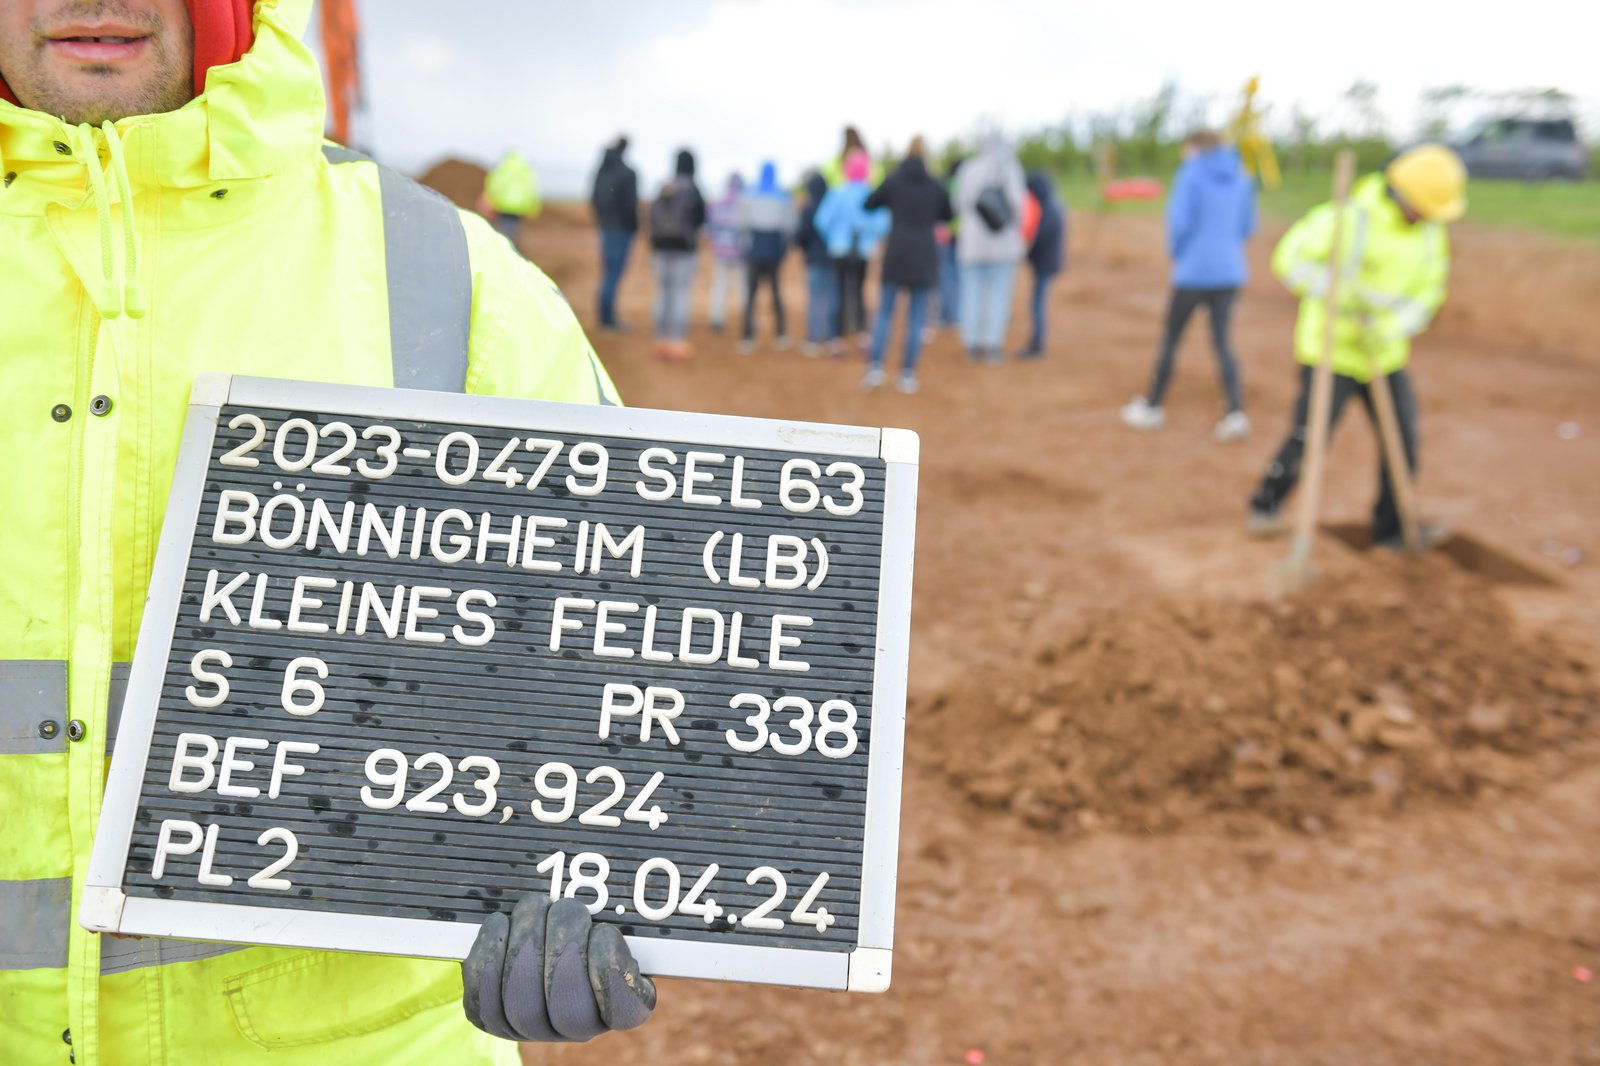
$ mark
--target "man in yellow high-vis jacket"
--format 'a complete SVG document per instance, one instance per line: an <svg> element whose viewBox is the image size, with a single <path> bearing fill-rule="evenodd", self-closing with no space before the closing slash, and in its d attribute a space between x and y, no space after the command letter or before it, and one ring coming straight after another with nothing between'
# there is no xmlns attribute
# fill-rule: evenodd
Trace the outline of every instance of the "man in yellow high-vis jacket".
<svg viewBox="0 0 1600 1066"><path fill-rule="evenodd" d="M519 153L513 150L508 152L486 176L480 209L487 216L491 214L493 227L515 246L524 221L538 216L542 208L536 175L530 163Z"/></svg>
<svg viewBox="0 0 1600 1066"><path fill-rule="evenodd" d="M591 926L579 902L530 900L486 923L468 965L465 1010L461 967L443 962L88 934L74 922L191 383L202 370L611 404L617 395L560 292L481 221L368 160L322 141L323 97L316 61L299 40L311 0L0 0L0 422L0 840L0 1064L517 1063L514 1039L579 1039L644 1022L655 1000L614 927Z"/></svg>
<svg viewBox="0 0 1600 1066"><path fill-rule="evenodd" d="M1250 500L1250 530L1264 535L1280 529L1279 510L1297 482L1305 446L1312 368L1321 360L1326 315L1335 314L1330 433L1348 399L1359 396L1377 425L1368 386L1375 373L1387 377L1409 465L1414 473L1417 461L1416 402L1407 368L1413 338L1427 326L1445 298L1450 256L1445 226L1465 213L1465 169L1452 151L1440 145L1422 145L1402 153L1380 174L1369 175L1356 183L1343 226L1338 306L1330 310L1324 297L1332 273L1331 254L1335 213L1331 203L1313 209L1290 229L1275 250L1271 267L1290 290L1302 297L1294 342L1300 369L1300 388L1289 433ZM1380 488L1370 524L1373 543L1398 546L1402 530L1388 474L1380 461Z"/></svg>

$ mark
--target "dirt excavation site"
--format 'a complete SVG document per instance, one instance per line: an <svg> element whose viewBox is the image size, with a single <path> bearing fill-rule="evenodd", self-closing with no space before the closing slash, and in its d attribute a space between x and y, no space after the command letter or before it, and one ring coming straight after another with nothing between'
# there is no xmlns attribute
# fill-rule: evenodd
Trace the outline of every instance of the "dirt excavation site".
<svg viewBox="0 0 1600 1066"><path fill-rule="evenodd" d="M1445 551L1414 558L1358 550L1379 458L1364 412L1353 405L1333 440L1316 583L1298 598L1272 599L1270 575L1288 545L1244 536L1245 499L1285 431L1296 378L1288 348L1296 306L1265 267L1280 222L1253 243L1254 279L1241 302L1236 332L1254 433L1240 445L1215 444L1208 434L1221 409L1206 329L1191 326L1161 433L1138 434L1120 425L1117 408L1145 384L1168 291L1158 218L1075 215L1069 271L1055 288L1048 359L972 367L948 331L926 349L920 395L858 391L863 359L809 359L765 345L749 357L703 327L708 266L702 261L692 361L666 364L651 355L649 263L636 245L620 308L633 333L592 335L630 405L913 428L923 439L894 982L882 997L665 979L657 1016L639 1032L580 1047L528 1047L528 1063L1375 1064L1600 1063L1600 597L1600 249L1503 231L1457 226L1451 300L1412 362L1421 410L1423 510L1458 532ZM599 244L582 211L556 209L528 227L522 242L591 323ZM783 278L792 321L803 321L804 281L796 261ZM1021 283L1011 347L1021 340Z"/></svg>

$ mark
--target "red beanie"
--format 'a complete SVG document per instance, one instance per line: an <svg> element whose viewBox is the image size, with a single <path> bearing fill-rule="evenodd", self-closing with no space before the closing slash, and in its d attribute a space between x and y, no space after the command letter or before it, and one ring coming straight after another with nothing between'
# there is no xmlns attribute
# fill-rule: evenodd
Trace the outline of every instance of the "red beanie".
<svg viewBox="0 0 1600 1066"><path fill-rule="evenodd" d="M206 74L211 67L236 62L247 52L253 42L252 20L254 0L186 0L194 30L194 67L193 88L196 96L204 91ZM20 103L0 77L0 98L14 104Z"/></svg>

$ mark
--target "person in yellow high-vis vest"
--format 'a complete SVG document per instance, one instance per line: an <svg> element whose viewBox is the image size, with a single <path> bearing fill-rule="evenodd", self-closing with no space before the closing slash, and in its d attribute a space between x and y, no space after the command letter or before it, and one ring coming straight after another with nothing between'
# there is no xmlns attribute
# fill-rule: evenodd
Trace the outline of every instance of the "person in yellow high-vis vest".
<svg viewBox="0 0 1600 1066"><path fill-rule="evenodd" d="M535 218L540 214L542 207L536 175L530 163L518 152L510 150L486 176L480 210L486 217L490 216L495 229L515 247L524 221Z"/></svg>
<svg viewBox="0 0 1600 1066"><path fill-rule="evenodd" d="M1321 360L1326 316L1334 314L1333 381L1330 432L1348 400L1359 397L1376 423L1369 387L1375 373L1387 377L1409 466L1414 474L1417 463L1417 408L1408 370L1412 338L1425 329L1445 299L1450 256L1445 225L1460 218L1466 210L1466 173L1458 157L1445 146L1425 144L1400 154L1380 173L1361 178L1354 188L1343 226L1338 305L1330 309L1325 298L1334 265L1330 261L1335 215L1333 204L1320 205L1291 227L1274 252L1272 270L1301 300L1293 347L1300 366L1300 389L1289 433L1250 500L1249 530L1260 535L1279 531L1281 506L1297 483L1305 447L1313 366ZM1380 464L1380 486L1369 529L1374 543L1397 547L1401 536L1400 521L1387 469ZM1441 531L1429 526L1424 535L1437 537Z"/></svg>
<svg viewBox="0 0 1600 1066"><path fill-rule="evenodd" d="M5 471L0 523L0 1064L140 1064L517 1063L516 1039L581 1039L644 1022L656 997L614 927L591 925L581 903L530 898L486 922L467 964L90 934L74 921L191 384L203 370L615 405L617 394L559 291L483 222L371 161L323 141L323 89L314 57L299 41L311 0L8 0L0 5L0 392L0 468Z"/></svg>

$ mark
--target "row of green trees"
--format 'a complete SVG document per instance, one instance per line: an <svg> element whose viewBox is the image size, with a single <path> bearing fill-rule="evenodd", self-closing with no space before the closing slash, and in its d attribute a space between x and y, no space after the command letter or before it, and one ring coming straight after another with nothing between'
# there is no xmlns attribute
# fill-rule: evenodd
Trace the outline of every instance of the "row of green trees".
<svg viewBox="0 0 1600 1066"><path fill-rule="evenodd" d="M1377 84L1359 79L1342 94L1336 106L1324 115L1314 115L1297 105L1284 113L1263 107L1263 123L1286 173L1327 171L1337 151L1351 147L1362 170L1380 167L1404 142L1420 139L1442 139L1458 131L1451 117L1467 110L1496 115L1531 114L1572 116L1577 104L1571 95L1556 89L1531 89L1508 93L1486 93L1461 85L1426 88L1419 99L1417 128L1408 136L1397 135L1379 106ZM1026 133L1016 142L1019 159L1026 169L1046 169L1062 178L1093 176L1099 154L1114 148L1119 173L1165 174L1180 161L1182 140L1190 130L1206 126L1211 100L1186 96L1170 81L1151 97L1115 111L1072 116L1056 124ZM944 149L944 161L972 152L976 136L953 140ZM1600 161L1597 157L1596 176L1600 176Z"/></svg>

